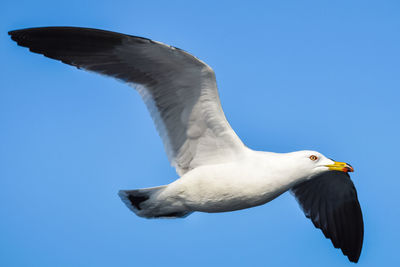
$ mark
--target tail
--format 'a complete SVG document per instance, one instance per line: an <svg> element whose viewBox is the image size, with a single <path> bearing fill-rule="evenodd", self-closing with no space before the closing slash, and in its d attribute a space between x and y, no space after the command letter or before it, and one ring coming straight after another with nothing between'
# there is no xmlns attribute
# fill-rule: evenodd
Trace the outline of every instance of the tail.
<svg viewBox="0 0 400 267"><path fill-rule="evenodd" d="M177 205L177 203L171 203L167 199L159 198L160 193L168 186L167 185L150 188L131 190L120 190L118 194L121 199L129 209L137 215L141 217L148 218L182 218L187 216L192 212L187 210L181 205Z"/></svg>

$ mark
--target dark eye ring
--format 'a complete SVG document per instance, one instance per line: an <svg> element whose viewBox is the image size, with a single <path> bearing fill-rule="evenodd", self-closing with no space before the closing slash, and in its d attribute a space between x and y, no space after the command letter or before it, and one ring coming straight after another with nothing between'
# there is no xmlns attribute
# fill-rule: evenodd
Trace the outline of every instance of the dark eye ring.
<svg viewBox="0 0 400 267"><path fill-rule="evenodd" d="M308 158L310 158L310 160L315 161L319 158L318 157L314 155L312 155Z"/></svg>

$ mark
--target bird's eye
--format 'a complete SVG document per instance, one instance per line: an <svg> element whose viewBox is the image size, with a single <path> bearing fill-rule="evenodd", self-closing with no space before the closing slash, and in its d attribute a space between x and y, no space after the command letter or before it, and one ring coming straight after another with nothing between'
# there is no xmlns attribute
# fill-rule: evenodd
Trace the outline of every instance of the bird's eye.
<svg viewBox="0 0 400 267"><path fill-rule="evenodd" d="M308 158L310 158L310 160L315 161L319 158L318 157L314 155L312 155Z"/></svg>

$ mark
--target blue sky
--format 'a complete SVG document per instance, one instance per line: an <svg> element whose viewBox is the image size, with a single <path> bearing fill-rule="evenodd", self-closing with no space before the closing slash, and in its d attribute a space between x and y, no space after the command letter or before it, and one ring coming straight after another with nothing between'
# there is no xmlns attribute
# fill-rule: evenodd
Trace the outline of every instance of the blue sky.
<svg viewBox="0 0 400 267"><path fill-rule="evenodd" d="M347 266L352 265L306 218L291 195L287 193L266 205L246 210L220 214L195 213L183 220L147 220L137 217L126 208L117 196L118 190L153 186L169 183L178 177L166 158L161 141L138 94L127 85L93 74L79 71L74 68L29 52L13 43L6 34L9 30L37 26L81 26L99 28L147 37L185 49L208 63L216 72L223 108L231 125L246 144L252 149L285 152L313 148L334 159L351 163L356 170L352 177L357 188L365 222L365 242L358 266L395 266L399 261L398 250L400 210L398 158L400 79L400 5L398 1L242 1L77 1L6 1L0 3L0 141L0 266L310 266Z"/></svg>

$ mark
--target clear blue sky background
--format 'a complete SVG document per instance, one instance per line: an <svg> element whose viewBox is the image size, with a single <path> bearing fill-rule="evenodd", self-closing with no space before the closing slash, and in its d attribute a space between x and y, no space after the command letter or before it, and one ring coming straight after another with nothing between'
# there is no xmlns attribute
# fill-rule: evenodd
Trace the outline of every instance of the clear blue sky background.
<svg viewBox="0 0 400 267"><path fill-rule="evenodd" d="M352 265L306 218L291 195L287 193L266 205L246 210L221 214L196 213L182 220L147 220L137 217L126 208L117 196L118 190L154 186L171 182L177 177L166 158L163 147L145 107L137 93L129 87L112 79L85 72L29 52L8 39L7 31L26 27L58 25L94 27L147 37L185 49L208 63L216 72L223 108L232 126L245 143L253 149L286 152L304 149L315 149L334 159L351 163L356 170L352 177L357 188L365 222L365 240L359 266L394 266L399 263L400 180L398 167L400 99L400 1L86 1L32 1L4 0L0 6L0 266L333 266L348 266Z"/></svg>

